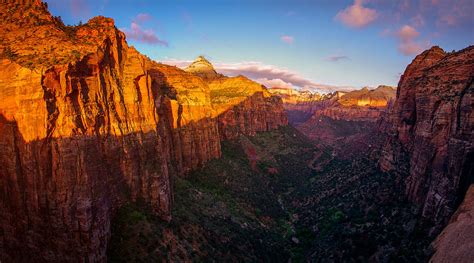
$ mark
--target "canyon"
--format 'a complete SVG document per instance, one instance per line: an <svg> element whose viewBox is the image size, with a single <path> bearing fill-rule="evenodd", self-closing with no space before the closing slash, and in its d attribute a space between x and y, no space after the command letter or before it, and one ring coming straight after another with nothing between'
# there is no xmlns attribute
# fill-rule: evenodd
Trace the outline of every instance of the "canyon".
<svg viewBox="0 0 474 263"><path fill-rule="evenodd" d="M100 16L78 26L66 26L60 18L51 15L46 4L39 0L1 1L0 8L8 11L0 17L0 218L0 262L43 262L244 261L301 262L325 259L335 262L354 260L377 262L471 262L474 258L471 239L473 234L473 142L474 46L455 52L447 52L435 46L416 56L401 77L397 88L385 86L324 94L296 89L264 86L244 76L224 76L203 55L183 69L153 61L128 44L124 33L117 28L113 19Z"/></svg>
<svg viewBox="0 0 474 263"><path fill-rule="evenodd" d="M355 90L346 92L338 91L326 94L313 93L309 91L302 91L290 89L272 88L270 90L273 94L282 98L284 108L288 115L289 123L295 127L306 136L320 144L332 146L340 155L349 154L348 158L350 158L350 152L354 150L363 150L372 147L367 136L377 129L379 120L386 115L389 108L395 100L396 94L396 89L389 86L380 85L376 88L370 89L366 87L359 90Z"/></svg>
<svg viewBox="0 0 474 263"><path fill-rule="evenodd" d="M118 30L111 18L97 17L83 25L75 27L64 26L61 20L50 15L45 4L40 1L26 1L22 4L8 1L1 3L3 10L8 10L8 16L2 16L1 33L3 37L1 44L0 91L1 189L1 259L7 261L16 260L73 261L79 259L90 261L105 261L107 243L110 236L110 221L117 208L127 201L147 203L163 220L171 220L170 210L173 202L172 176L180 176L221 155L220 139L269 130L287 124L280 100L270 96L263 87L244 78L226 79L213 87L199 77L176 68L154 62L127 45L124 34ZM242 86L250 88L239 94L225 93L225 89ZM24 41L18 41L18 36L24 37Z"/></svg>

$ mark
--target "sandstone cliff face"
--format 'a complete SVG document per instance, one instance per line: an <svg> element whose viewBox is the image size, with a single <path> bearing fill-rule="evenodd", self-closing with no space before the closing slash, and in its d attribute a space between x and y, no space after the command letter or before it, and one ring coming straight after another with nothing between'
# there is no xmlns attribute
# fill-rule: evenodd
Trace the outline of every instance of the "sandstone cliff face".
<svg viewBox="0 0 474 263"><path fill-rule="evenodd" d="M333 145L334 147L342 145L347 146L336 150L340 156L346 156L352 159L350 151L355 152L359 150L365 151L373 146L373 142L367 135L377 128L377 122L386 111L395 96L395 91L392 87L386 86L380 86L372 90L365 88L348 92L337 92L324 95L321 100L315 103L316 106L310 118L303 123L296 125L298 129L310 138L327 145Z"/></svg>
<svg viewBox="0 0 474 263"><path fill-rule="evenodd" d="M254 135L259 131L267 131L289 124L280 98L270 94L265 87L242 76L230 78L223 78L210 82L209 85L211 92L211 98L214 109L214 116L217 116L220 134L222 139L231 139L235 138L240 134ZM229 102L235 106L228 108Z"/></svg>
<svg viewBox="0 0 474 263"><path fill-rule="evenodd" d="M300 91L284 88L272 88L268 91L282 98L285 109L288 114L290 123L297 126L301 125L306 122L305 126L311 126L310 123L315 123L322 115L336 120L357 121L371 121L375 122L385 110L390 101L393 101L395 97L395 90L391 87L382 85L372 90L365 88L348 92L336 92L323 95L306 91Z"/></svg>
<svg viewBox="0 0 474 263"><path fill-rule="evenodd" d="M170 66L155 63L127 45L124 34L117 30L112 19L98 17L79 27L66 27L56 18L51 17L43 3L31 0L22 2L6 1L0 3L1 10L8 10L8 15L1 16L0 32L3 38L0 44L0 175L0 257L4 261L106 261L105 254L110 233L110 221L116 209L127 201L139 201L148 205L165 220L170 220L173 193L170 177L182 174L221 154L220 139L228 137L220 135L218 122L219 116L215 115L209 87L202 78ZM220 113L235 106L242 108L242 114L263 114L251 103L243 107L230 103ZM238 132L246 133L273 128L274 124L265 124L264 128L243 128Z"/></svg>
<svg viewBox="0 0 474 263"><path fill-rule="evenodd" d="M451 218L447 226L437 238L433 244L436 253L431 258L430 262L435 263L451 262L466 263L474 262L474 185L471 185L467 192L463 202Z"/></svg>
<svg viewBox="0 0 474 263"><path fill-rule="evenodd" d="M472 46L458 52L452 53L446 53L438 47L434 47L417 56L407 68L399 83L397 93L397 99L388 117L389 124L382 124L387 133L388 137L385 143L380 161L380 167L385 171L391 170L408 175L406 182L406 193L409 199L421 205L423 216L441 226L445 224L468 187L473 182L472 173L474 160L473 147L473 132L474 120L472 111L473 107L474 48Z"/></svg>
<svg viewBox="0 0 474 263"><path fill-rule="evenodd" d="M324 97L320 94L316 92L307 91L303 90L303 91L287 88L273 87L269 89L269 92L282 99L284 108L287 113L289 122L293 125L296 126L308 120L317 109L321 108L321 104Z"/></svg>
<svg viewBox="0 0 474 263"><path fill-rule="evenodd" d="M390 101L395 99L395 89L389 86L380 85L376 89L370 90L366 88L349 92L341 96L338 102L340 105L350 107L356 106L369 107L386 107Z"/></svg>
<svg viewBox="0 0 474 263"><path fill-rule="evenodd" d="M241 134L250 135L252 136L261 131L266 131L280 127L288 124L288 119L283 107L282 101L279 96L274 96L263 86L243 76L231 77L227 77L216 72L212 64L200 55L195 61L184 70L202 78L209 86L212 109L212 116L217 118L219 131L221 140L237 138Z"/></svg>
<svg viewBox="0 0 474 263"><path fill-rule="evenodd" d="M315 93L305 90L301 91L293 89L287 88L272 87L269 90L270 93L282 98L283 103L286 110L291 111L299 111L305 113L312 113L317 105L317 102L321 101L323 97L322 95L316 92Z"/></svg>
<svg viewBox="0 0 474 263"><path fill-rule="evenodd" d="M395 99L395 90L391 87L382 85L372 90L365 88L360 90L356 90L345 93L339 96L335 94L328 99L333 103L327 103L314 113L315 118L322 116L326 116L335 120L358 121L368 121L373 122L377 121L386 109L389 104Z"/></svg>

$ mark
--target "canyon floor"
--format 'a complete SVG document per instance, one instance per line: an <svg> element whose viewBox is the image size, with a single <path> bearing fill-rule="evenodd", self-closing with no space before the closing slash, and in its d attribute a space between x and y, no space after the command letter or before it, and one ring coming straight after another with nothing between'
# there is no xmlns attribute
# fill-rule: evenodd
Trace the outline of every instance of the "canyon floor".
<svg viewBox="0 0 474 263"><path fill-rule="evenodd" d="M183 178L174 178L174 203L171 222L163 221L138 204L124 206L112 222L112 237L108 252L109 262L156 261L164 259L177 262L189 261L290 262L312 261L317 262L364 262L371 259L380 262L424 262L431 256L429 245L433 238L427 235L427 227L418 219L418 209L403 199L398 181L402 179L390 174L378 172L374 158L378 151L369 149L357 151L347 159L343 149L358 140L343 140L329 146L319 141L310 140L295 128L289 126L268 132L262 132L253 137L241 136L237 139L223 142L223 157L208 163L200 169ZM370 131L359 136L371 136Z"/></svg>

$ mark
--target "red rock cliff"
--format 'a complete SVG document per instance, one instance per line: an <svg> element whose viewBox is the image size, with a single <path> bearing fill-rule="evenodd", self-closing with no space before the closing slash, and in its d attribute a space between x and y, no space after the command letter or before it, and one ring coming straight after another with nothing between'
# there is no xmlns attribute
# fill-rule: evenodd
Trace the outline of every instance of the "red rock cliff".
<svg viewBox="0 0 474 263"><path fill-rule="evenodd" d="M271 130L283 125L288 125L288 119L283 107L282 99L278 96L274 96L263 86L243 76L231 77L227 77L221 74L217 73L212 64L200 55L196 60L187 67L184 70L202 78L208 85L210 90L210 94L213 110L212 115L218 119L219 132L221 139L233 139L241 134L254 135L258 132Z"/></svg>
<svg viewBox="0 0 474 263"><path fill-rule="evenodd" d="M473 181L473 165L474 161L473 152L474 141L473 132L474 123L473 112L474 47L472 46L458 52L446 53L439 47L434 47L417 56L407 68L402 76L398 86L397 99L389 115L389 125L384 124L388 137L384 146L380 161L380 165L383 170L391 170L407 175L406 182L406 193L409 199L421 205L423 217L435 222L440 226L445 224L456 207L468 187Z"/></svg>
<svg viewBox="0 0 474 263"><path fill-rule="evenodd" d="M448 225L446 227L433 243L433 245L435 252L430 261L433 263L454 262L461 263L469 263L474 261L474 185L471 185L467 192L463 202L456 211L451 218Z"/></svg>
<svg viewBox="0 0 474 263"><path fill-rule="evenodd" d="M57 18L51 17L44 3L32 1L4 1L0 3L1 10L9 10L0 19L0 55L0 204L0 258L4 261L105 261L107 244L110 234L110 221L116 209L126 201L142 201L168 221L173 197L170 177L183 174L209 160L220 156L220 139L231 137L221 135L218 117L234 107L241 108L241 114L256 116L268 114L258 112L269 108L256 108L254 104L238 105L254 99L245 98L238 102L229 101L216 115L209 86L199 77L176 68L155 63L127 45L124 34L117 30L112 19L101 17L91 19L87 24L76 27L67 27ZM263 127L243 128L238 133L252 134L256 131L271 129L277 126L263 118ZM282 114L279 125L285 124L285 118ZM276 109L282 107L275 100Z"/></svg>
<svg viewBox="0 0 474 263"><path fill-rule="evenodd" d="M365 138L368 133L377 128L377 120L387 111L387 107L392 101L395 96L395 91L392 87L386 86L381 86L372 90L365 88L344 93L338 92L327 94L317 103L317 107L310 118L296 127L309 138L331 145L336 146L345 144L347 146L340 149L345 153L349 148L356 153L361 146L364 151L373 144L372 140ZM358 146L352 143L358 141Z"/></svg>
<svg viewBox="0 0 474 263"><path fill-rule="evenodd" d="M220 134L222 139L231 139L235 138L240 134L255 135L257 132L271 130L283 125L287 125L288 121L280 98L272 95L261 85L242 76L230 78L220 78L209 83L211 94L211 98L214 109L214 115L217 116ZM228 106L229 102L235 106L229 109Z"/></svg>

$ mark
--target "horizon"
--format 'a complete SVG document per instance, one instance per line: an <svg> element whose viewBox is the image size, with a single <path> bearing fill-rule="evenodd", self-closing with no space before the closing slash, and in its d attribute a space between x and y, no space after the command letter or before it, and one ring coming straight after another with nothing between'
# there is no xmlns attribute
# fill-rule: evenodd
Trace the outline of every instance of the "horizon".
<svg viewBox="0 0 474 263"><path fill-rule="evenodd" d="M181 67L203 54L212 63L218 72L234 75L242 74L268 87L278 86L302 88L329 92L337 90L349 90L382 85L397 86L401 74L416 55L433 46L439 46L447 51L463 49L474 42L474 21L468 17L474 12L473 3L465 0L450 1L438 0L400 1L396 3L383 0L327 1L282 1L270 2L265 0L234 3L230 1L210 1L197 3L185 0L176 2L162 1L155 3L148 1L132 2L128 1L46 0L53 15L61 16L66 24L74 25L99 15L113 18L117 27L126 33L128 42L144 54L156 61Z"/></svg>

